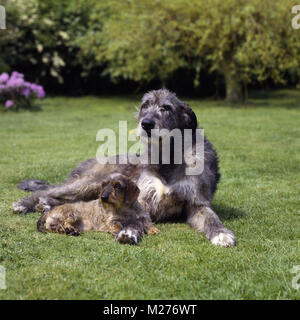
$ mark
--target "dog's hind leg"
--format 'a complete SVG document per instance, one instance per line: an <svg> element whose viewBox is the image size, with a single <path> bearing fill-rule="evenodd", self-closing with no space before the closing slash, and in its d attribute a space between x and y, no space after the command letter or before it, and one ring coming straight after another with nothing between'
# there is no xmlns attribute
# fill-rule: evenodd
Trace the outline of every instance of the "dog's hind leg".
<svg viewBox="0 0 300 320"><path fill-rule="evenodd" d="M24 198L13 204L13 211L16 213L25 214L27 213L36 211L43 212L50 211L54 204L55 205L59 205L64 203L66 202L62 199L57 199L52 197L49 192L51 190L46 190L42 191L37 191L33 193L33 194L26 198ZM56 188L62 191L63 190L60 186Z"/></svg>
<svg viewBox="0 0 300 320"><path fill-rule="evenodd" d="M43 214L39 219L37 223L37 227L38 231L45 233L46 230L62 234L68 234L66 235L77 236L81 234L78 228L80 221L72 212L66 212L66 207L63 211L63 206L56 208L50 212Z"/></svg>
<svg viewBox="0 0 300 320"><path fill-rule="evenodd" d="M76 226L77 222L76 220L72 221L71 222L68 218L67 220L54 219L50 222L46 221L46 228L49 223L49 227L47 229L51 230L53 232L64 234L72 236L79 236L80 234L80 232ZM51 218L52 217L48 218L51 219Z"/></svg>
<svg viewBox="0 0 300 320"><path fill-rule="evenodd" d="M57 186L55 185L51 185L45 181L36 179L30 179L20 182L17 186L17 187L25 191L32 191L32 192L44 190L51 188L55 188ZM62 184L68 184L81 177L89 170L94 167L97 163L97 159L90 159L80 164L73 170L69 176Z"/></svg>
<svg viewBox="0 0 300 320"><path fill-rule="evenodd" d="M216 214L210 207L206 206L196 207L191 209L188 216L187 223L199 232L203 232L210 241L215 245L227 247L234 246L235 244L235 236L231 230L226 229Z"/></svg>
<svg viewBox="0 0 300 320"><path fill-rule="evenodd" d="M77 229L78 221L79 220L73 219L75 220L67 219L64 224L64 228L65 234L73 236L79 236L80 234L80 232L78 228Z"/></svg>
<svg viewBox="0 0 300 320"><path fill-rule="evenodd" d="M98 195L101 182L95 182L86 178L84 179L80 179L68 184L56 186L47 190L38 191L26 198L22 199L17 202L13 204L13 211L16 213L21 213L26 214L26 213L35 211L36 205L39 209L38 203L39 205L40 199L46 199L47 203L43 203L43 207L49 210L55 205L63 204L67 202L73 202L81 200L86 201L96 199ZM45 211L43 208L42 211Z"/></svg>
<svg viewBox="0 0 300 320"><path fill-rule="evenodd" d="M42 180L32 179L28 179L30 180L25 180L18 184L17 187L25 191L32 191L45 190L51 187L48 183Z"/></svg>

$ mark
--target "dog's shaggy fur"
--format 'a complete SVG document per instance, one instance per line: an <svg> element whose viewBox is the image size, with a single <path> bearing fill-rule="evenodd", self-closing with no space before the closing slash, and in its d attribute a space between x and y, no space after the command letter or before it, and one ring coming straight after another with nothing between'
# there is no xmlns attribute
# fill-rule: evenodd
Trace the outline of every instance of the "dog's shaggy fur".
<svg viewBox="0 0 300 320"><path fill-rule="evenodd" d="M192 166L183 153L182 164L176 164L172 158L170 164L164 164L160 159L158 164L153 165L149 164L127 165L103 165L98 163L96 159L91 159L79 165L71 174L64 184L56 186L50 186L45 190L41 190L43 183L34 183L31 179L29 189L36 192L28 198L21 200L13 206L15 212L22 213L33 211L38 203L42 201L45 211L52 206L69 201L73 202L81 200L86 201L97 198L97 191L101 182L110 173L117 172L133 177L141 191L138 200L151 215L152 220L156 222L175 217L180 217L186 219L187 223L198 231L204 233L213 244L227 247L235 244L235 238L232 232L224 227L217 215L211 208L210 204L214 194L220 177L218 169L218 157L210 142L205 138L204 143L204 154L195 154L199 159L204 158L204 171L199 175L185 175L186 169ZM149 129L166 129L171 130L177 128L183 133L183 129L191 129L193 133L193 140L192 149L196 150L196 140L197 118L191 108L185 103L179 100L176 95L165 89L152 91L144 95L138 115L138 129L146 146L146 152L150 153L153 140ZM147 135L143 136L141 128L147 131ZM23 181L23 190L27 183ZM131 155L122 155L126 157Z"/></svg>
<svg viewBox="0 0 300 320"><path fill-rule="evenodd" d="M99 194L99 199L87 202L83 202L69 203L57 206L42 215L37 222L37 229L41 232L51 231L70 235L77 236L82 232L91 230L111 233L115 236L116 240L122 243L138 244L143 234L152 234L159 233L158 229L154 227L149 215L142 207L137 200L140 191L136 184L126 177L119 174L114 174L102 183L102 187ZM134 227L128 235L123 232L119 232L126 227L128 231L131 225Z"/></svg>

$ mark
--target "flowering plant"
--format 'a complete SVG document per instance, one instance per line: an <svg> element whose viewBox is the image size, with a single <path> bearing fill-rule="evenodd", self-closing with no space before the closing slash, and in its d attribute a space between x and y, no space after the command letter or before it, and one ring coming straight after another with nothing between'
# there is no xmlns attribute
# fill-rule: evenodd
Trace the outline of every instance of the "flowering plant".
<svg viewBox="0 0 300 320"><path fill-rule="evenodd" d="M45 92L42 86L32 83L25 81L23 74L13 71L10 77L7 73L0 74L0 103L4 105L6 109L14 109L16 110L21 107L27 108L31 108L33 102L36 98L41 99L45 97Z"/></svg>

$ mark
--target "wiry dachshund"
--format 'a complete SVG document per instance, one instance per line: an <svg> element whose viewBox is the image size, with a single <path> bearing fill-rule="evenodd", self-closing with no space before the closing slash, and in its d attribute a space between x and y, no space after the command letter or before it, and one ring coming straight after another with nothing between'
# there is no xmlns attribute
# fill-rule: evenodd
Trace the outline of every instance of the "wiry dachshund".
<svg viewBox="0 0 300 320"><path fill-rule="evenodd" d="M98 231L107 232L115 235L116 240L122 243L138 244L143 234L152 234L159 233L159 230L153 226L149 214L143 210L137 199L140 192L136 184L126 177L119 174L115 174L106 181L102 183L99 199L87 202L68 203L58 206L42 215L37 222L37 229L41 232L51 231L76 236L81 232L93 230ZM134 226L134 231L129 238L122 230L125 226L129 231L131 226Z"/></svg>
<svg viewBox="0 0 300 320"><path fill-rule="evenodd" d="M82 163L74 170L63 184L51 186L37 180L24 181L19 185L21 189L35 191L30 197L21 200L13 205L14 213L26 213L34 210L39 203L47 210L56 205L67 202L86 201L97 199L99 187L108 174L116 172L131 176L141 191L138 199L145 210L149 210L153 222L161 221L176 217L185 219L187 223L199 232L203 232L213 244L227 247L235 245L235 237L233 232L224 227L218 216L211 208L211 203L220 177L218 165L218 157L211 143L204 137L204 153L197 153L197 144L196 133L198 126L196 116L190 106L178 99L176 95L165 89L147 92L142 99L141 106L138 113L138 130L146 147L146 153L151 154L154 138L153 129L180 130L183 138L185 129L189 129L192 133L192 145L189 151L196 154L196 158L204 163L203 170L200 174L186 175L186 169L194 167L189 158L190 152L182 153L181 163L176 162L172 157L169 164L165 164L161 159L161 148L157 149L159 162L155 164L146 164L142 162L136 165L130 164L119 164L125 162L118 162L120 157L130 157L130 154L117 157L117 164L101 164L94 158ZM173 151L179 148L173 146Z"/></svg>

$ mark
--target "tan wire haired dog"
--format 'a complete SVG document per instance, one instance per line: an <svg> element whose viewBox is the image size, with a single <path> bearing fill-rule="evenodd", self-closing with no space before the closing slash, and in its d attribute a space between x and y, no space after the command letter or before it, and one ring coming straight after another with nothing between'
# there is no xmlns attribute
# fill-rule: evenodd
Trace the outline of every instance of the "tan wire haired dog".
<svg viewBox="0 0 300 320"><path fill-rule="evenodd" d="M80 234L80 232L93 230L98 231L107 232L115 235L116 240L122 243L138 244L143 234L152 234L159 233L158 229L154 227L149 214L145 212L137 200L140 190L133 181L121 174L114 174L101 184L99 199L87 202L68 203L55 207L41 216L37 223L37 230L45 234L46 230L76 236ZM139 233L134 232L130 238L121 231L126 226L129 231L132 224L135 231L138 224Z"/></svg>

